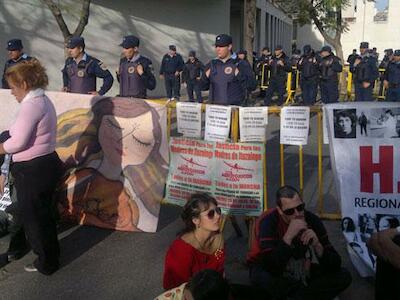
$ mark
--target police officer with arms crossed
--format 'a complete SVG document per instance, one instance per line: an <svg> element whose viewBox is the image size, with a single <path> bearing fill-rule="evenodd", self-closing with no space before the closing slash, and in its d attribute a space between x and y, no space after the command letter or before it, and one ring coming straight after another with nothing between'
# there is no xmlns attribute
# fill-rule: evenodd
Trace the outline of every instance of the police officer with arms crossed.
<svg viewBox="0 0 400 300"><path fill-rule="evenodd" d="M200 104L203 101L201 91L201 77L204 70L204 66L202 62L196 57L196 53L193 49L189 53L187 62L185 63L184 68L182 74L182 80L186 85L189 101L194 102L193 91L196 95L197 100Z"/></svg>
<svg viewBox="0 0 400 300"><path fill-rule="evenodd" d="M209 89L209 101L214 104L225 105L239 105L244 101L246 94L246 88L250 91L255 89L257 83L256 82L250 65L244 63L236 58L235 59L231 57L232 49L232 37L226 34L221 34L216 37L215 45L215 49L217 57L209 62L206 66L205 71L202 77L203 89Z"/></svg>
<svg viewBox="0 0 400 300"><path fill-rule="evenodd" d="M5 79L5 74L7 69L15 64L23 61L32 59L33 58L27 55L28 54L23 53L23 48L22 41L19 39L12 39L7 42L7 47L9 60L6 61L2 78L2 88L5 89L9 89L8 83Z"/></svg>
<svg viewBox="0 0 400 300"><path fill-rule="evenodd" d="M179 100L180 94L180 73L183 71L184 63L182 56L176 52L176 45L169 45L169 52L166 54L164 56L161 63L160 74L160 79L165 79L165 85L167 96L170 101L174 99Z"/></svg>
<svg viewBox="0 0 400 300"><path fill-rule="evenodd" d="M62 71L63 75L63 91L67 92L76 93L98 95L103 95L112 87L113 81L113 77L102 62L95 58L85 53L85 43L83 38L78 36L72 36L67 45L67 46L70 57L66 60L65 65ZM96 89L96 77L103 78L103 85L97 93Z"/></svg>
<svg viewBox="0 0 400 300"><path fill-rule="evenodd" d="M302 100L305 105L313 105L316 101L318 82L319 71L318 64L314 51L309 44L303 47L303 54L300 59L298 63L297 67L300 72L300 84L302 92Z"/></svg>
<svg viewBox="0 0 400 300"><path fill-rule="evenodd" d="M378 78L379 74L377 66L377 61L374 55L369 53L368 46L369 48L369 42L362 42L360 45L360 55L355 61L352 68L349 69L353 74L354 78L355 90L355 101L373 101L372 93L375 80Z"/></svg>
<svg viewBox="0 0 400 300"><path fill-rule="evenodd" d="M117 73L117 79L120 84L120 92L119 96L124 97L146 98L146 89L154 90L156 86L156 81L152 71L152 61L140 54L138 49L140 41L136 36L130 35L124 37L121 44L123 57L120 61L119 69Z"/></svg>
<svg viewBox="0 0 400 300"><path fill-rule="evenodd" d="M333 54L330 46L325 46L321 48L319 65L320 79L320 83L321 99L323 103L333 103L338 102L339 96L338 84L339 82L338 77L338 73L340 73L343 68L338 57Z"/></svg>
<svg viewBox="0 0 400 300"><path fill-rule="evenodd" d="M389 62L389 63L384 74L384 85L387 90L386 100L389 101L400 101L400 50L395 50L393 58L393 60Z"/></svg>

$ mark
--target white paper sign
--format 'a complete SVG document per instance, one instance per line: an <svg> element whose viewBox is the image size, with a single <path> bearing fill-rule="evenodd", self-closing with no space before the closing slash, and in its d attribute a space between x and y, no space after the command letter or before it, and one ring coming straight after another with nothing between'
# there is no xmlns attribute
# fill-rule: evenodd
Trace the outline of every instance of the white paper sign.
<svg viewBox="0 0 400 300"><path fill-rule="evenodd" d="M228 139L230 130L231 116L231 106L210 105L206 105L206 114L205 137L205 141L219 141L224 142Z"/></svg>
<svg viewBox="0 0 400 300"><path fill-rule="evenodd" d="M268 107L240 107L239 110L240 139L241 142L266 142L266 126L268 122Z"/></svg>
<svg viewBox="0 0 400 300"><path fill-rule="evenodd" d="M308 107L285 107L281 109L280 142L281 144L294 145L306 145L308 141L309 128L310 108Z"/></svg>
<svg viewBox="0 0 400 300"><path fill-rule="evenodd" d="M4 192L2 196L1 195L0 204L0 209L1 211L5 211L6 208L12 203L11 201L9 188L7 185L4 189Z"/></svg>
<svg viewBox="0 0 400 300"><path fill-rule="evenodd" d="M186 137L201 138L201 105L203 104L197 103L193 103L177 102L177 119L178 133L184 134L182 135Z"/></svg>

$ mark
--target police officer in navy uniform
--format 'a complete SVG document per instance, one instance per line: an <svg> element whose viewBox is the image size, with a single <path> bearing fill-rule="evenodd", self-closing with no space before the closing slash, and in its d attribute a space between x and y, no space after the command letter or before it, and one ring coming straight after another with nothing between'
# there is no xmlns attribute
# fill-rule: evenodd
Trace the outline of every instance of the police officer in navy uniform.
<svg viewBox="0 0 400 300"><path fill-rule="evenodd" d="M250 91L255 89L257 84L250 65L244 63L237 58L232 58L232 37L226 34L221 34L216 37L215 46L216 58L211 60L205 67L205 71L202 77L203 89L209 89L209 100L212 104L227 105L241 105L245 98L247 88Z"/></svg>
<svg viewBox="0 0 400 300"><path fill-rule="evenodd" d="M384 86L387 88L386 101L400 101L400 50L395 50L393 57L393 58L389 63L384 74Z"/></svg>
<svg viewBox="0 0 400 300"><path fill-rule="evenodd" d="M319 67L317 59L313 50L310 45L305 45L303 48L303 54L300 59L298 63L297 68L300 73L300 84L302 92L302 96L303 104L308 105L314 105L316 100L319 75Z"/></svg>
<svg viewBox="0 0 400 300"><path fill-rule="evenodd" d="M152 69L152 61L140 54L138 49L140 41L135 35L129 35L124 37L121 44L123 57L120 61L119 69L117 73L117 79L120 84L120 91L119 96L124 97L147 98L146 89L154 90L156 86L156 81Z"/></svg>
<svg viewBox="0 0 400 300"><path fill-rule="evenodd" d="M332 50L330 46L323 46L320 52L319 65L319 70L320 80L319 80L321 95L321 99L323 103L333 103L338 102L339 98L339 93L338 86L339 82L338 73L342 72L343 67L339 58L333 54Z"/></svg>
<svg viewBox="0 0 400 300"><path fill-rule="evenodd" d="M23 61L32 59L33 58L27 55L28 54L23 53L23 48L22 41L19 39L12 39L7 42L7 47L9 60L6 61L2 78L2 88L5 89L9 89L8 83L7 82L5 78L5 74L7 69L15 64Z"/></svg>
<svg viewBox="0 0 400 300"><path fill-rule="evenodd" d="M195 93L198 103L202 103L203 99L202 100L201 83L201 77L204 71L204 66L202 62L196 57L196 53L193 49L189 53L187 62L185 63L184 68L182 74L182 82L186 84L187 91L190 103L194 101L194 97L193 92Z"/></svg>
<svg viewBox="0 0 400 300"><path fill-rule="evenodd" d="M265 86L269 81L269 74L267 66L269 61L272 57L272 54L269 47L264 47L261 51L261 56L257 58L257 63L256 65L258 74L258 78L259 84ZM257 97L264 98L265 96L265 89L261 87L259 96Z"/></svg>
<svg viewBox="0 0 400 300"><path fill-rule="evenodd" d="M175 45L169 45L169 53L165 54L162 60L160 70L160 78L164 79L167 96L170 101L174 99L179 100L180 94L180 73L183 71L184 63L183 59L181 55L177 53Z"/></svg>
<svg viewBox="0 0 400 300"><path fill-rule="evenodd" d="M268 63L268 69L270 72L270 79L268 87L266 91L266 95L264 101L264 105L271 105L273 95L276 93L278 94L278 105L282 105L284 101L284 97L286 86L287 73L292 71L290 60L283 51L283 47L281 45L277 45L274 50L274 54Z"/></svg>
<svg viewBox="0 0 400 300"><path fill-rule="evenodd" d="M383 90L384 84L384 74L389 64L393 59L393 49L389 48L384 50L384 57L380 63L379 65L380 81L379 92L379 96L382 96L384 92Z"/></svg>
<svg viewBox="0 0 400 300"><path fill-rule="evenodd" d="M377 66L377 61L374 55L370 53L368 49L369 45L367 42L362 42L360 45L360 56L356 58L352 68L349 69L353 73L355 88L355 101L372 101L373 99L372 94L375 81L378 78L379 74Z"/></svg>
<svg viewBox="0 0 400 300"><path fill-rule="evenodd" d="M93 57L85 53L85 43L83 38L78 36L72 36L68 42L67 46L70 57L66 60L65 65L62 71L63 75L63 91L75 93L98 95L103 95L112 87L113 81L113 77L110 72L104 64L104 63ZM97 93L96 88L96 78L98 77L103 79L103 85Z"/></svg>

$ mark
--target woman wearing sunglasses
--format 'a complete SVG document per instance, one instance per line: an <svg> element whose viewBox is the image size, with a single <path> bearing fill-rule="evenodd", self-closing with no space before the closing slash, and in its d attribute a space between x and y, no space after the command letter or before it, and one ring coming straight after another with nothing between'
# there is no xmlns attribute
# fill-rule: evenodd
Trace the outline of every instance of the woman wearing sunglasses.
<svg viewBox="0 0 400 300"><path fill-rule="evenodd" d="M212 197L206 194L200 193L192 195L184 207L181 217L185 224L185 228L181 232L169 248L166 255L163 282L164 289L171 289L189 281L191 277L198 272L205 269L211 269L223 274L224 270L224 260L225 256L223 235L219 232L221 220L221 210L217 205L217 201Z"/></svg>

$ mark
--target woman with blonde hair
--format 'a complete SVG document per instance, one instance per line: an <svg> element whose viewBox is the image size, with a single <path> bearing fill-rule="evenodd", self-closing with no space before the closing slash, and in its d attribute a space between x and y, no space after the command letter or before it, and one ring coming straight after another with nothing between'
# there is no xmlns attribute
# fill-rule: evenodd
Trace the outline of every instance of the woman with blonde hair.
<svg viewBox="0 0 400 300"><path fill-rule="evenodd" d="M33 251L38 257L33 263L25 266L25 270L29 272L38 271L46 275L54 273L59 267L59 246L53 210L53 194L57 183L62 173L62 164L55 150L56 142L56 130L57 118L54 106L50 100L45 94L44 90L48 84L48 78L45 70L38 60L32 60L17 64L6 71L5 77L11 89L12 93L20 104L19 110L16 119L9 129L11 137L5 142L0 144L0 154L8 153L13 155L13 162L10 168L18 194L18 207L27 239Z"/></svg>

